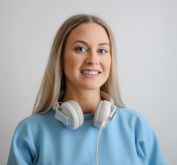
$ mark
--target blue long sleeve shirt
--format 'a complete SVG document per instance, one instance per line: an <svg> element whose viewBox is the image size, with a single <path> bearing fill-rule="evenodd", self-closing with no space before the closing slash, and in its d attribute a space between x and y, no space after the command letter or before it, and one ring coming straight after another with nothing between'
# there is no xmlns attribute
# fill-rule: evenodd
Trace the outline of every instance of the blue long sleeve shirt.
<svg viewBox="0 0 177 165"><path fill-rule="evenodd" d="M11 145L8 161L7 165L96 165L96 142L99 131L99 129L93 126L93 114L88 115L84 115L84 123L80 128L73 130L67 128L59 121L55 117L55 111L51 109L47 112L33 115L25 119L19 123L15 131ZM165 165L166 163L163 157L156 137L152 129L143 117L136 112L125 108L118 108L115 116L105 129L102 130L99 141L99 165Z"/></svg>

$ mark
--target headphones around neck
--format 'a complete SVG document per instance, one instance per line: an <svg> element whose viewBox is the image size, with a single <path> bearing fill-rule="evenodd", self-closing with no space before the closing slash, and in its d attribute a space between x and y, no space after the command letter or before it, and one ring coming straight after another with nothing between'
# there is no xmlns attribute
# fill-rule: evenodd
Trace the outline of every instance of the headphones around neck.
<svg viewBox="0 0 177 165"><path fill-rule="evenodd" d="M55 111L55 118L62 122L65 126L72 129L76 129L80 127L83 124L84 120L84 115L82 110L80 106L77 102L73 100L69 100L60 104L60 103L57 102L53 107L53 108ZM102 91L101 92L101 97L105 100L102 100L100 101L96 111L94 114L94 116L93 123L95 127L100 128L104 128L107 126L108 122L110 122L114 116L116 111L116 107L111 97L106 93Z"/></svg>

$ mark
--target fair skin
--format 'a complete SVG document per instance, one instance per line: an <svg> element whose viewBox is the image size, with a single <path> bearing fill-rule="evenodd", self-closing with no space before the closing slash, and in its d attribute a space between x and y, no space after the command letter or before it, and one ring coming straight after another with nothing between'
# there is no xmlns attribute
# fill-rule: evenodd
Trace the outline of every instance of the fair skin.
<svg viewBox="0 0 177 165"><path fill-rule="evenodd" d="M65 45L63 63L63 68L65 76L66 82L66 90L64 98L64 101L69 100L74 100L78 102L82 109L84 113L90 113L95 111L100 100L100 87L105 83L108 78L110 72L111 62L110 46L109 39L105 30L103 27L95 23L84 23L72 30L68 37Z"/></svg>

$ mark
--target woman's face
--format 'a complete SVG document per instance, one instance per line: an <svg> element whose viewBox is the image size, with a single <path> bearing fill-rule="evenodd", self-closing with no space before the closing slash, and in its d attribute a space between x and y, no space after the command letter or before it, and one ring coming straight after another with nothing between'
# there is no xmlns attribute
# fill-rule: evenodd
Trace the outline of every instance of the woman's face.
<svg viewBox="0 0 177 165"><path fill-rule="evenodd" d="M105 83L108 78L110 72L111 62L110 46L109 39L105 30L103 27L95 23L84 23L72 30L67 39L64 51L63 66L66 82L66 88L69 89L80 90L78 89L98 90Z"/></svg>

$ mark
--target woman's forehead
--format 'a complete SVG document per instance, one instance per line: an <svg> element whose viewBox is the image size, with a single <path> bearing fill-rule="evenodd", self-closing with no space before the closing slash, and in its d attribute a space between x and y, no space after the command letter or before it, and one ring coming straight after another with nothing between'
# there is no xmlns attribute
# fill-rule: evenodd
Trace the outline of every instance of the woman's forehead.
<svg viewBox="0 0 177 165"><path fill-rule="evenodd" d="M80 41L84 43L91 43L98 44L107 43L105 44L109 45L109 39L106 31L101 25L94 23L83 23L72 30L69 35L67 39L68 44L77 43L75 42Z"/></svg>

